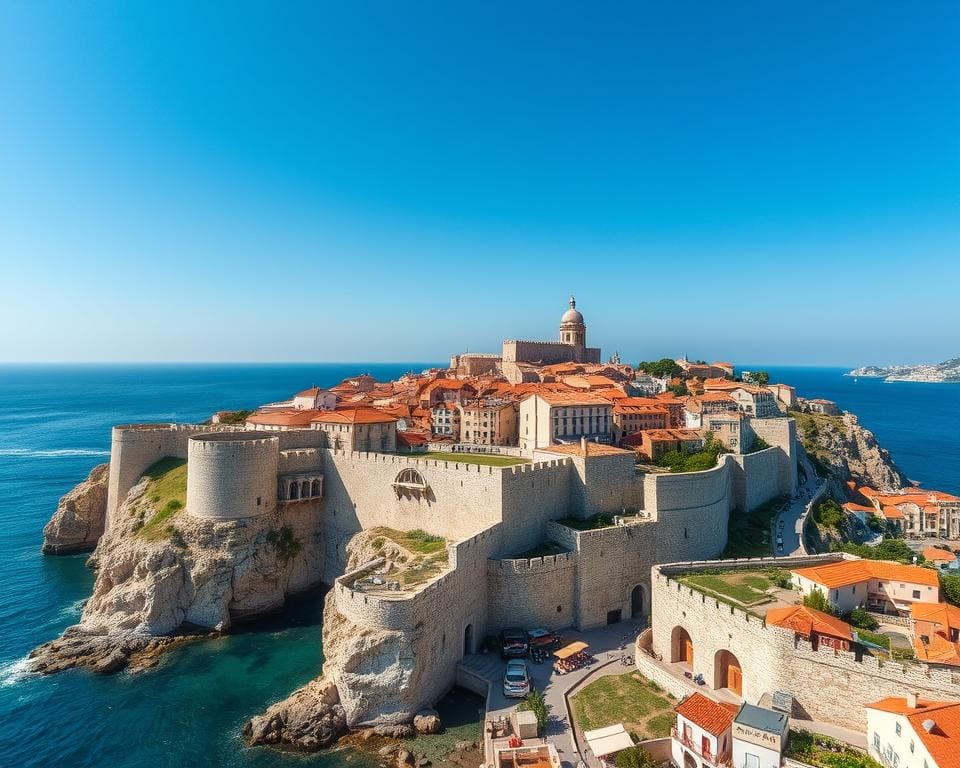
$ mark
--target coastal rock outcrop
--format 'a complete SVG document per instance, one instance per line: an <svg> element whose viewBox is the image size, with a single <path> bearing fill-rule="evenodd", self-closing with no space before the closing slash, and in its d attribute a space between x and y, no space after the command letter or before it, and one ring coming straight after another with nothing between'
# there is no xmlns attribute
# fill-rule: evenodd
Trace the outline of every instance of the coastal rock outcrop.
<svg viewBox="0 0 960 768"><path fill-rule="evenodd" d="M132 488L107 532L103 535L94 554L99 573L78 625L68 628L60 638L37 648L32 654L35 670L47 673L78 666L101 672L115 671L129 664L146 665L173 643L200 633L226 630L234 621L280 609L287 594L303 591L319 583L323 569L323 541L317 505L308 502L281 507L275 513L259 518L235 520L200 519L181 509L170 515L156 509L146 478Z"/></svg>
<svg viewBox="0 0 960 768"><path fill-rule="evenodd" d="M86 479L60 499L57 509L44 529L42 550L44 554L62 555L93 550L103 534L106 514L109 464L105 463L93 468Z"/></svg>
<svg viewBox="0 0 960 768"><path fill-rule="evenodd" d="M309 752L329 746L347 729L345 712L340 702L337 686L330 680L320 677L294 692L290 697L269 707L262 715L253 718L243 727L243 734L250 745L271 744L292 746Z"/></svg>
<svg viewBox="0 0 960 768"><path fill-rule="evenodd" d="M851 478L859 485L867 485L882 491L894 491L911 485L909 480L896 465L888 451L880 446L873 433L859 424L857 417L846 411L842 416L832 416L809 414L792 414L797 420L798 435L811 459L829 472L833 496L838 499L846 498L845 482Z"/></svg>

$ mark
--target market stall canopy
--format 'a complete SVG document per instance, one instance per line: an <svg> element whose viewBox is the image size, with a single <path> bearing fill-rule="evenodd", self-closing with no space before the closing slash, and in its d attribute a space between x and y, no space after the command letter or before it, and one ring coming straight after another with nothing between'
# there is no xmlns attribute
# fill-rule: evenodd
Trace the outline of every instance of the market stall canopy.
<svg viewBox="0 0 960 768"><path fill-rule="evenodd" d="M561 660L565 659L587 648L588 647L587 643L580 641L575 641L555 651L554 655Z"/></svg>
<svg viewBox="0 0 960 768"><path fill-rule="evenodd" d="M615 753L635 746L629 733L625 730L624 725L621 723L616 725L584 732L584 736L592 753L598 757Z"/></svg>

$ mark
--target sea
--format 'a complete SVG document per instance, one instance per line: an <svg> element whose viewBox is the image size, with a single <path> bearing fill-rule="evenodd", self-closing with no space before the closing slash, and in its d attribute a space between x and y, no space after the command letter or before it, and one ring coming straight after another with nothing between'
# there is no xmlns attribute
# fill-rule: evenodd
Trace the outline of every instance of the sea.
<svg viewBox="0 0 960 768"><path fill-rule="evenodd" d="M27 673L28 651L75 623L95 580L82 555L62 557L40 555L42 532L60 497L85 478L91 468L109 458L110 426L121 423L204 420L217 410L251 408L314 385L327 386L364 371L383 381L430 367L431 363L296 365L0 365L0 751L0 766L57 766L262 768L369 767L375 763L365 754L347 749L307 756L245 746L239 734L244 721L318 674L321 666L322 589L292 599L284 613L242 626L228 637L189 644L168 653L154 670L102 677L78 670L45 677ZM781 368L757 365L745 368L770 371L771 380L793 384L801 396L829 398L858 415L910 477L928 487L960 494L960 384L885 383L876 379L851 379L842 368Z"/></svg>

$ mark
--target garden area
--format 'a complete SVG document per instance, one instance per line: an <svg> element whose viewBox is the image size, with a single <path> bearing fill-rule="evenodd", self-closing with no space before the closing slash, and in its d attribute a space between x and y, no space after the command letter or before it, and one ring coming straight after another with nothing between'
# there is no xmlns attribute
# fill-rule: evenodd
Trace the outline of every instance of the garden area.
<svg viewBox="0 0 960 768"><path fill-rule="evenodd" d="M828 737L801 730L791 730L784 756L808 764L817 768L882 768L880 763L858 750Z"/></svg>
<svg viewBox="0 0 960 768"><path fill-rule="evenodd" d="M679 577L680 582L725 602L748 608L774 601L775 597L768 592L773 588L790 589L790 572L774 568L749 570L733 570L693 573Z"/></svg>
<svg viewBox="0 0 960 768"><path fill-rule="evenodd" d="M656 465L667 469L672 473L693 472L711 469L716 466L718 458L721 454L731 452L722 443L711 434L707 432L703 448L697 452L684 449L669 451L665 453L656 461Z"/></svg>
<svg viewBox="0 0 960 768"><path fill-rule="evenodd" d="M673 708L678 702L653 681L648 680L635 671L630 673L602 677L586 686L571 698L574 719L582 731L595 729L620 723L638 740L643 740L668 736L676 718Z"/></svg>
<svg viewBox="0 0 960 768"><path fill-rule="evenodd" d="M529 463L528 459L505 455L446 451L428 451L421 453L403 454L419 459L424 459L501 467Z"/></svg>
<svg viewBox="0 0 960 768"><path fill-rule="evenodd" d="M382 572L379 568L372 572L359 574L352 584L353 588L369 592L384 590L389 591L389 582L396 582L400 589L412 589L426 583L447 570L449 563L449 557L446 539L430 534L420 529L405 531L384 527L377 527L365 532L372 552L387 559L386 570Z"/></svg>

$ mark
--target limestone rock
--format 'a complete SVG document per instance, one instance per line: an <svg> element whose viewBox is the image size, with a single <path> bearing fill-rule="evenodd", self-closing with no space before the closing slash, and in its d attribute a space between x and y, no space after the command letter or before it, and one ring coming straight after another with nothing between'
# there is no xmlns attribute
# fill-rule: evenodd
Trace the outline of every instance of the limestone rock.
<svg viewBox="0 0 960 768"><path fill-rule="evenodd" d="M250 745L267 744L284 744L308 751L314 751L328 746L346 731L346 720L335 683L321 677L312 681L286 699L269 707L264 714L253 718L244 726L243 733Z"/></svg>
<svg viewBox="0 0 960 768"><path fill-rule="evenodd" d="M142 524L156 514L146 493L147 483L143 480L131 490L94 551L98 569L92 595L85 605L79 624L66 630L61 638L38 648L33 654L35 670L50 673L78 665L106 673L122 667L117 649L133 663L146 667L177 637L197 634L186 627L220 632L229 628L234 620L278 609L287 595L320 584L324 560L320 518L313 505L298 505L262 518L239 520L212 520L193 517L185 510L174 516L166 528L143 535ZM267 538L269 533L286 525L302 546L294 557L284 560Z"/></svg>
<svg viewBox="0 0 960 768"><path fill-rule="evenodd" d="M395 761L397 768L404 768L407 766L413 765L415 761L412 753L405 749L401 749L397 752Z"/></svg>
<svg viewBox="0 0 960 768"><path fill-rule="evenodd" d="M57 509L44 529L42 550L44 554L62 555L93 550L103 533L105 524L109 470L109 463L104 463L93 468L86 479L60 499Z"/></svg>
<svg viewBox="0 0 960 768"><path fill-rule="evenodd" d="M423 734L434 734L440 732L442 725L439 715L434 709L423 709L416 714L413 720L413 726L418 733Z"/></svg>

